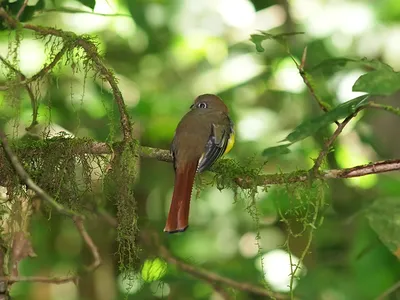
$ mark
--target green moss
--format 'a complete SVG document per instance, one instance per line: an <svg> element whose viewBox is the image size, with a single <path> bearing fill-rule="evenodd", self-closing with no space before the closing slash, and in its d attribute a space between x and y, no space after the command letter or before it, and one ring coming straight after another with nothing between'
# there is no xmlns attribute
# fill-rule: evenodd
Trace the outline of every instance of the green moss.
<svg viewBox="0 0 400 300"><path fill-rule="evenodd" d="M138 256L139 249L137 242L139 230L138 225L138 221L137 204L134 195L134 188L138 173L138 168L139 158L138 153L139 147L138 142L134 141L126 144L121 144L118 148L114 149L115 153L115 157L111 164L111 167L105 178L105 193L109 202L116 204L118 225L117 232L118 251L120 270L131 270L137 268Z"/></svg>

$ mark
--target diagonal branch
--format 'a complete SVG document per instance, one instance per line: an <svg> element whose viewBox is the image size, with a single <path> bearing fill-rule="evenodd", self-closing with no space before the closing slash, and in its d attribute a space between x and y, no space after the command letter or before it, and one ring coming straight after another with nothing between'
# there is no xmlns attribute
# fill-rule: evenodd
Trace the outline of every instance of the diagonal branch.
<svg viewBox="0 0 400 300"><path fill-rule="evenodd" d="M185 272L208 283L213 287L217 284L226 285L235 289L238 290L260 296L267 297L262 299L288 299L288 296L270 291L260 286L258 286L248 283L236 281L232 279L222 276L207 270L200 267L191 265L173 256L168 250L165 246L159 245L159 255L169 263L175 265L180 269Z"/></svg>
<svg viewBox="0 0 400 300"><path fill-rule="evenodd" d="M5 152L15 171L22 181L26 186L37 194L37 196L50 205L60 213L67 216L72 217L83 217L78 213L73 211L66 208L60 204L54 199L50 196L33 181L29 175L25 170L15 154L12 151L8 143L8 140L3 130L0 130L0 141L2 142L2 146Z"/></svg>
<svg viewBox="0 0 400 300"><path fill-rule="evenodd" d="M74 217L73 219L79 233L91 252L93 257L93 261L91 265L87 266L86 269L89 273L93 271L99 267L101 263L101 259L98 248L97 247L90 236L87 232L86 228L85 228L83 223L83 219L79 217Z"/></svg>
<svg viewBox="0 0 400 300"><path fill-rule="evenodd" d="M64 215L68 216L72 218L76 226L78 231L88 247L92 254L93 258L93 263L85 269L89 272L94 270L101 265L101 260L99 252L97 247L90 236L87 232L85 227L83 223L84 217L80 214L66 208L60 204L36 184L25 170L15 154L12 151L8 143L8 140L4 132L0 129L0 139L2 143L2 146L16 173L17 173L23 183L27 185L27 187L34 191L39 198L48 203L60 213Z"/></svg>
<svg viewBox="0 0 400 300"><path fill-rule="evenodd" d="M24 2L20 9L19 10L16 16L16 19L19 20L25 9L28 4L29 0L24 0Z"/></svg>
<svg viewBox="0 0 400 300"><path fill-rule="evenodd" d="M399 290L400 288L400 281L398 281L386 290L380 295L375 299L377 300L381 300L388 299L388 295L389 296L397 290Z"/></svg>
<svg viewBox="0 0 400 300"><path fill-rule="evenodd" d="M314 98L321 110L325 112L328 112L329 110L328 106L322 101L315 91L314 87L311 83L308 75L305 71L305 67L307 55L307 47L305 47L303 51L301 62L300 65L291 54L289 50L290 49L287 49L299 72L299 73L313 98ZM334 122L339 126L338 120Z"/></svg>
<svg viewBox="0 0 400 300"><path fill-rule="evenodd" d="M211 271L209 271L201 267L190 264L176 257L163 245L160 242L158 234L152 231L142 231L141 240L146 247L154 251L163 259L168 263L174 265L182 271L194 277L207 283L208 284L225 299L230 298L228 293L222 287L230 287L237 290L255 295L262 296L262 299L289 299L288 295L272 291L260 286L249 283L237 281L220 275Z"/></svg>

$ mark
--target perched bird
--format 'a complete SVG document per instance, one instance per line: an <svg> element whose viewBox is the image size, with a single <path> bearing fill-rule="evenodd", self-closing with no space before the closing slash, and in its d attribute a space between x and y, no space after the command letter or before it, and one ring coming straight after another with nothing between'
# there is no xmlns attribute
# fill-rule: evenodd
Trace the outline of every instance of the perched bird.
<svg viewBox="0 0 400 300"><path fill-rule="evenodd" d="M164 231L170 233L182 232L186 230L188 226L190 200L196 172L201 172L208 168L220 157L224 154L229 152L233 146L234 142L234 133L233 124L228 115L228 108L218 96L211 94L205 94L197 97L189 112L182 119L176 129L171 148L175 172L175 182L172 200L166 224Z"/></svg>

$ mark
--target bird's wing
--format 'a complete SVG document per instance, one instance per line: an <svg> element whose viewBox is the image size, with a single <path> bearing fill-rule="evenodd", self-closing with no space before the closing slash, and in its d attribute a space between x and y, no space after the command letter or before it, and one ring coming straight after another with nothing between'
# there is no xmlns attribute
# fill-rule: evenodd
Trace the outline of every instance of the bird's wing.
<svg viewBox="0 0 400 300"><path fill-rule="evenodd" d="M217 159L223 155L227 147L231 134L233 131L232 126L228 127L221 125L212 124L211 129L211 133L206 145L205 150L199 161L197 172L201 172L208 168L212 166L212 165Z"/></svg>

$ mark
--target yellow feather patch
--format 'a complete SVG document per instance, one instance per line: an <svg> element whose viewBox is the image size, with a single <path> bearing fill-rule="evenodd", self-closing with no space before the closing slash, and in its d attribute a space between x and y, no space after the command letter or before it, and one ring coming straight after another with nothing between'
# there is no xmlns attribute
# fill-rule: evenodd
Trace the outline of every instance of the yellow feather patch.
<svg viewBox="0 0 400 300"><path fill-rule="evenodd" d="M236 133L232 132L229 138L226 149L224 153L225 154L227 154L232 149L235 142L235 134Z"/></svg>

